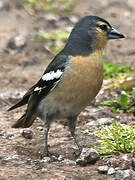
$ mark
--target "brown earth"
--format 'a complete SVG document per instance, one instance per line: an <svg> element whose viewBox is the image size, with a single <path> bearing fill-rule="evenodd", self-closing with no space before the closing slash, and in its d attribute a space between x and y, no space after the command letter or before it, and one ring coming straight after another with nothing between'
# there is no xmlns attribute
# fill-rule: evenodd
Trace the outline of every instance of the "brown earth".
<svg viewBox="0 0 135 180"><path fill-rule="evenodd" d="M28 12L27 5L16 6L20 0L6 1L10 3L10 9L4 10L0 10L0 79L0 161L0 180L22 180L26 179L31 180L62 180L75 179L73 180L89 179L93 180L100 179L117 179L112 176L102 175L98 174L97 167L101 164L105 164L103 160L98 161L95 165L88 165L85 167L81 167L75 164L77 148L71 138L67 128L61 125L54 124L49 134L49 142L52 152L63 155L68 160L65 162L45 162L40 159L40 154L42 153L44 145L43 140L43 124L38 118L31 128L33 135L32 139L27 139L22 136L22 130L16 129L12 129L11 125L20 117L24 110L24 108L18 109L13 112L8 112L6 111L10 105L20 99L27 89L35 83L39 79L47 64L53 57L53 54L46 48L44 43L34 38L38 29L47 31L48 32L56 27L47 21L47 18L42 19L41 17L42 13L32 14ZM68 15L71 20L69 27L73 26L75 20L85 15L94 14L102 17L108 20L116 28L121 32L126 35L127 39L120 41L110 41L104 55L104 57L109 61L114 61L121 64L127 64L132 62L134 67L135 62L134 37L134 32L135 28L134 24L135 20L135 4L133 0L121 0L117 1L113 0L107 1L108 0L100 1L84 0L78 2L73 9L72 15ZM78 119L77 134L82 146L88 147L96 141L94 136L92 137L88 136L85 130L89 128L86 124L94 119L95 120L104 117L113 117L120 121L133 121L134 117L126 114L117 116L112 114L108 109L101 110L93 105L87 108L80 116ZM26 46L20 49L13 49L8 47L9 42L13 37L19 35L26 36L27 44ZM113 96L104 92L100 96L99 94L98 99L102 100ZM60 24L57 28L65 29ZM45 11L42 15L46 15ZM2 0L0 0L0 3L4 1Z"/></svg>

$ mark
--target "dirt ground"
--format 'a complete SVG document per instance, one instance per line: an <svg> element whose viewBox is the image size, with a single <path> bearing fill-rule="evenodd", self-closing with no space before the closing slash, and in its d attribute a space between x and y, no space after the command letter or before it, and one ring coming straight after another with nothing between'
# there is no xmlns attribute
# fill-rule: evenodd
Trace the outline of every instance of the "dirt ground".
<svg viewBox="0 0 135 180"><path fill-rule="evenodd" d="M23 5L20 1L14 0L10 1L6 0L0 0L0 20L1 24L0 29L0 180L25 180L66 180L71 179L76 180L89 179L93 180L114 179L120 179L113 176L98 173L97 168L100 165L105 164L105 160L99 160L94 164L81 167L75 163L76 158L76 154L78 151L66 127L54 123L50 131L49 136L50 151L56 154L61 154L67 161L55 162L48 162L46 158L44 161L39 158L43 150L44 145L43 136L43 123L38 118L30 129L31 139L25 138L22 135L23 130L19 129L12 129L11 126L22 114L25 108L18 109L12 112L8 112L6 111L10 105L16 102L22 97L26 90L32 86L40 77L46 66L53 57L54 51L53 53L46 49L44 42L35 40L36 32L40 29L46 30L48 32L55 28L46 17L46 12L38 13L33 15L27 11L27 5ZM109 61L111 61L123 64L133 63L133 68L135 64L134 34L135 28L135 4L133 0L121 0L117 1L113 0L108 1L106 0L101 1L97 0L78 0L72 11L72 15L69 15L70 23L70 27L74 26L74 21L80 17L91 14L100 16L106 19L117 29L126 36L126 39L121 41L110 41L105 51L104 57ZM105 117L106 118L113 118L122 122L135 121L134 117L127 114L122 114L118 116L114 115L106 108L103 110L96 106L92 105L82 112L78 120L78 124L76 133L80 142L83 147L90 147L90 145L96 143L95 137L87 135L85 132L88 128L87 124L92 121ZM9 43L14 37L20 35L26 37L26 46L19 48L14 47ZM107 98L112 97L108 92L103 92L96 98L102 101ZM1 8L1 2L8 2L9 7ZM63 21L56 27L61 29Z"/></svg>

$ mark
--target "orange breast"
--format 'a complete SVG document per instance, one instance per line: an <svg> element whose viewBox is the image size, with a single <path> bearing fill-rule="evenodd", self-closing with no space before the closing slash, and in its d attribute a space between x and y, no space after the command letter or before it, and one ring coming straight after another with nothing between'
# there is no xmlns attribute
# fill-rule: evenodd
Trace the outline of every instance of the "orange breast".
<svg viewBox="0 0 135 180"><path fill-rule="evenodd" d="M57 87L54 94L54 98L55 100L60 102L64 105L71 110L73 109L80 112L83 109L93 100L99 91L101 87L103 79L103 68L102 61L101 57L102 53L101 51L97 51L92 54L91 55L86 57L84 56L75 57L71 57L70 65L71 66L67 67L66 71L59 84L58 89Z"/></svg>

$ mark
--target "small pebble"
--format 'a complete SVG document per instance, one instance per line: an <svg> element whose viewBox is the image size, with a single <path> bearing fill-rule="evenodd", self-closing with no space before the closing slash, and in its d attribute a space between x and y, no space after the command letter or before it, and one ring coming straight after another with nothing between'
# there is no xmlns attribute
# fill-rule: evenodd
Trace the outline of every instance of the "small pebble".
<svg viewBox="0 0 135 180"><path fill-rule="evenodd" d="M63 161L64 160L64 156L60 155L59 154L58 161Z"/></svg>
<svg viewBox="0 0 135 180"><path fill-rule="evenodd" d="M6 134L5 137L6 139L10 139L14 137L15 134L13 133L8 133L10 134Z"/></svg>
<svg viewBox="0 0 135 180"><path fill-rule="evenodd" d="M113 119L111 118L101 118L97 120L98 124L101 125L110 125L111 124Z"/></svg>
<svg viewBox="0 0 135 180"><path fill-rule="evenodd" d="M70 19L70 21L74 24L78 22L78 17L74 16L71 16Z"/></svg>
<svg viewBox="0 0 135 180"><path fill-rule="evenodd" d="M92 121L88 123L87 122L87 126L98 126L98 122L96 121Z"/></svg>
<svg viewBox="0 0 135 180"><path fill-rule="evenodd" d="M118 163L116 158L110 158L109 160L108 158L107 165L115 167L119 166L118 165Z"/></svg>
<svg viewBox="0 0 135 180"><path fill-rule="evenodd" d="M122 155L122 156L119 160L120 169L124 170L129 169L130 169L132 162L132 161L127 154L126 154Z"/></svg>
<svg viewBox="0 0 135 180"><path fill-rule="evenodd" d="M111 175L115 174L115 169L111 167L108 169L108 173L106 174Z"/></svg>
<svg viewBox="0 0 135 180"><path fill-rule="evenodd" d="M126 180L130 180L131 179L130 170L117 170L115 174L115 177L119 179Z"/></svg>
<svg viewBox="0 0 135 180"><path fill-rule="evenodd" d="M109 167L106 165L102 166L99 166L98 169L97 169L100 174L107 174Z"/></svg>
<svg viewBox="0 0 135 180"><path fill-rule="evenodd" d="M33 138L33 134L32 130L28 129L23 129L21 133L22 136L27 139L32 139Z"/></svg>
<svg viewBox="0 0 135 180"><path fill-rule="evenodd" d="M31 159L27 159L26 162L26 164L31 165L32 164L32 160Z"/></svg>
<svg viewBox="0 0 135 180"><path fill-rule="evenodd" d="M76 162L72 160L68 159L64 159L62 162L65 164L70 165L76 165Z"/></svg>
<svg viewBox="0 0 135 180"><path fill-rule="evenodd" d="M49 157L45 157L40 161L46 163L51 161L51 158Z"/></svg>
<svg viewBox="0 0 135 180"><path fill-rule="evenodd" d="M42 126L38 126L36 129L40 131L43 131L44 128Z"/></svg>
<svg viewBox="0 0 135 180"><path fill-rule="evenodd" d="M13 49L17 49L20 48L18 49L25 47L27 43L27 40L25 36L23 35L20 35L16 36L10 39L8 43L8 48Z"/></svg>
<svg viewBox="0 0 135 180"><path fill-rule="evenodd" d="M79 158L76 160L76 164L81 165L79 166L84 166L88 164L92 164L96 162L98 159L99 161L100 156L99 152L92 148L83 148Z"/></svg>
<svg viewBox="0 0 135 180"><path fill-rule="evenodd" d="M37 165L41 162L38 160L33 160L33 164L36 165Z"/></svg>
<svg viewBox="0 0 135 180"><path fill-rule="evenodd" d="M93 126L104 125L110 125L112 122L113 118L101 118L95 121L92 121L86 124L89 126Z"/></svg>

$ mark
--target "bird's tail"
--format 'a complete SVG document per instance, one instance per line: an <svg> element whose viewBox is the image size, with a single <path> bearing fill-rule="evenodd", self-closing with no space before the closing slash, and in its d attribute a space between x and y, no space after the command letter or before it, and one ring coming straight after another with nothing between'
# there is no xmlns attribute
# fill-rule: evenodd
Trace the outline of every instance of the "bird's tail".
<svg viewBox="0 0 135 180"><path fill-rule="evenodd" d="M26 113L22 115L21 118L18 119L17 122L12 125L12 128L26 128L30 127L33 123L35 119L35 118L34 114L33 116L30 117L32 118L28 118L27 113Z"/></svg>
<svg viewBox="0 0 135 180"><path fill-rule="evenodd" d="M9 108L8 111L10 111L17 108L22 106L26 104L28 100L25 98L23 99L16 104Z"/></svg>
<svg viewBox="0 0 135 180"><path fill-rule="evenodd" d="M36 112L36 107L38 103L40 98L39 97L38 95L37 97L37 92L34 92L29 98L27 103L28 103L27 109L25 113L26 114L22 114L24 115L19 119L17 121L12 127L15 128L25 128L30 127L33 123L36 117L35 110ZM20 103L19 106L18 105L18 104L14 106L18 107L20 106ZM14 107L13 107L8 110L14 109Z"/></svg>

